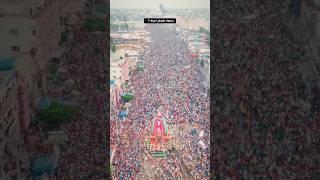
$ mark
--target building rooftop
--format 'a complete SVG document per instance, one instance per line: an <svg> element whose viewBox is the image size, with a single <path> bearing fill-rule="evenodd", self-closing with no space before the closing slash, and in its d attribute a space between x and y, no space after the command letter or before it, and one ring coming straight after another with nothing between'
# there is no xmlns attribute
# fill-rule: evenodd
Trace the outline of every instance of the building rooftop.
<svg viewBox="0 0 320 180"><path fill-rule="evenodd" d="M9 58L0 58L0 71L9 71L13 69L14 69L15 65L15 58L11 57L7 57Z"/></svg>
<svg viewBox="0 0 320 180"><path fill-rule="evenodd" d="M114 53L111 52L110 55L111 53L110 66L113 67L121 67L119 66L125 62L125 51L121 50L119 50ZM120 59L121 55L123 58L124 59Z"/></svg>
<svg viewBox="0 0 320 180"><path fill-rule="evenodd" d="M110 37L113 38L121 38L122 37L122 33L110 33Z"/></svg>
<svg viewBox="0 0 320 180"><path fill-rule="evenodd" d="M122 38L127 39L136 39L141 38L139 37L135 34L123 34Z"/></svg>
<svg viewBox="0 0 320 180"><path fill-rule="evenodd" d="M118 84L118 85L120 84L121 72L122 68L117 66L111 66L110 71L110 80L113 81L113 84Z"/></svg>
<svg viewBox="0 0 320 180"><path fill-rule="evenodd" d="M116 60L112 60L110 63L110 66L115 67L113 66L120 67L120 65L124 63L125 59L114 59Z"/></svg>
<svg viewBox="0 0 320 180"><path fill-rule="evenodd" d="M199 49L199 52L202 53L210 53L210 49L202 48L204 49Z"/></svg>
<svg viewBox="0 0 320 180"><path fill-rule="evenodd" d="M112 38L116 38L131 39L138 39L143 38L138 36L142 34L140 33L111 33L110 36Z"/></svg>
<svg viewBox="0 0 320 180"><path fill-rule="evenodd" d="M195 42L190 42L189 45L194 46L202 46L206 44L203 42L197 41L193 41Z"/></svg>
<svg viewBox="0 0 320 180"><path fill-rule="evenodd" d="M111 60L118 59L120 59L120 57L123 57L124 59L125 55L124 53L126 52L122 50L118 50L114 52L111 52L110 54Z"/></svg>
<svg viewBox="0 0 320 180"><path fill-rule="evenodd" d="M128 56L137 56L138 55L138 51L131 50L128 50L124 52L128 54Z"/></svg>

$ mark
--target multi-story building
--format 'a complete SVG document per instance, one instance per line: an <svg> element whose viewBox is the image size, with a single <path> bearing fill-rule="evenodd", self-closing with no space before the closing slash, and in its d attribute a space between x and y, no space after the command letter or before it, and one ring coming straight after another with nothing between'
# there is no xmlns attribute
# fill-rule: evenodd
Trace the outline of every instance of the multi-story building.
<svg viewBox="0 0 320 180"><path fill-rule="evenodd" d="M110 78L111 80L115 80L115 83L120 86L121 85L127 80L128 80L128 73L129 75L128 69L129 67L128 58L125 57L125 55L124 51L118 51L115 53L111 53L111 58L110 67L111 65Z"/></svg>
<svg viewBox="0 0 320 180"><path fill-rule="evenodd" d="M207 49L208 47L209 46L202 41L192 41L194 42L189 42L188 44L188 48L191 53L196 53L198 54L200 49Z"/></svg>
<svg viewBox="0 0 320 180"><path fill-rule="evenodd" d="M117 21L113 22L114 24L119 26L119 30L121 26L126 25L128 26L128 31L133 32L133 31L142 30L144 29L145 25L143 21Z"/></svg>
<svg viewBox="0 0 320 180"><path fill-rule="evenodd" d="M122 70L121 77L122 82L124 83L128 81L129 79L129 59L127 58L125 58L125 61L120 65Z"/></svg>
<svg viewBox="0 0 320 180"><path fill-rule="evenodd" d="M210 87L210 49L199 49L199 60L203 62L201 62L202 66L201 64L201 69L204 79L203 84L204 82L204 86L208 91Z"/></svg>
<svg viewBox="0 0 320 180"><path fill-rule="evenodd" d="M111 53L110 70L110 80L113 80L119 91L123 92L126 89L123 89L123 84L127 82L129 79L130 65L131 57L128 56L128 53L125 53L125 51L116 51L115 53Z"/></svg>
<svg viewBox="0 0 320 180"><path fill-rule="evenodd" d="M119 87L121 86L122 82L121 73L122 75L121 68L118 64L114 63L111 63L110 68L110 80L114 81L114 84Z"/></svg>
<svg viewBox="0 0 320 180"><path fill-rule="evenodd" d="M16 1L2 0L0 11L0 37L1 41L0 46L0 58L15 58L16 63L19 111L20 111L19 117L20 119L21 129L26 129L30 121L30 114L36 106L42 95L46 95L46 77L48 66L48 61L52 58L60 55L55 54L59 49L60 34L59 11L59 0L26 0Z"/></svg>
<svg viewBox="0 0 320 180"><path fill-rule="evenodd" d="M202 27L208 30L210 29L210 22L207 20L201 18L195 17L187 17L180 16L176 17L176 23L179 28L184 29L196 31L199 30L200 27Z"/></svg>
<svg viewBox="0 0 320 180"><path fill-rule="evenodd" d="M134 49L139 49L144 48L145 42L145 41L144 37L139 36L136 34L130 33L129 35L128 33L124 34L113 33L110 35L116 45L117 49L124 49L122 48L129 49L127 48Z"/></svg>
<svg viewBox="0 0 320 180"><path fill-rule="evenodd" d="M14 67L14 59L0 59L0 175L1 179L20 179L19 156L18 149L20 145L20 131L18 113L18 101L17 97L18 89L16 81L16 75Z"/></svg>
<svg viewBox="0 0 320 180"><path fill-rule="evenodd" d="M120 94L122 93L119 86L116 84L115 80L111 80L110 87L110 101L111 107L119 107L120 103ZM113 73L114 75L114 72Z"/></svg>
<svg viewBox="0 0 320 180"><path fill-rule="evenodd" d="M134 68L134 66L135 68L138 60L138 51L130 50L132 51L125 51L125 58L129 59L128 60L129 70L135 69Z"/></svg>

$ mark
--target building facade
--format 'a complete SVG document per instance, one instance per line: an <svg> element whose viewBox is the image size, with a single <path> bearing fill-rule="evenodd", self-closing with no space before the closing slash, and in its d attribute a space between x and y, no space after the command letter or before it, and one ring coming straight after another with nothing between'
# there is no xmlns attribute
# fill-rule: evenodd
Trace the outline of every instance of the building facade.
<svg viewBox="0 0 320 180"><path fill-rule="evenodd" d="M195 31L199 30L199 27L202 27L206 29L206 30L210 30L210 22L207 20L201 18L195 17L187 17L179 16L177 17L176 18L176 23L179 28L189 30Z"/></svg>
<svg viewBox="0 0 320 180"><path fill-rule="evenodd" d="M41 97L46 94L46 84L48 65L48 61L52 58L57 56L56 52L59 50L60 33L59 10L59 0L33 0L11 1L4 0L0 10L0 38L2 42L0 44L0 58L16 58L16 67L18 94L19 112L21 129L26 129L30 121L30 115L36 106Z"/></svg>

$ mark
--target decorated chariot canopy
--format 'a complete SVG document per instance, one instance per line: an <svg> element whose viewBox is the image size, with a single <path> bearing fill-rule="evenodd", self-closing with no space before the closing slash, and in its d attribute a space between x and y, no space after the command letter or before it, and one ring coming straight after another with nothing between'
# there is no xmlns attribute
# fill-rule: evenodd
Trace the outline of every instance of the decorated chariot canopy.
<svg viewBox="0 0 320 180"><path fill-rule="evenodd" d="M146 144L147 148L152 155L152 156L157 157L165 157L169 150L170 150L174 147L175 143L173 134L173 130L171 126L167 124L166 119L162 113L158 112L155 118L153 119L151 132L150 136L147 136L146 140Z"/></svg>

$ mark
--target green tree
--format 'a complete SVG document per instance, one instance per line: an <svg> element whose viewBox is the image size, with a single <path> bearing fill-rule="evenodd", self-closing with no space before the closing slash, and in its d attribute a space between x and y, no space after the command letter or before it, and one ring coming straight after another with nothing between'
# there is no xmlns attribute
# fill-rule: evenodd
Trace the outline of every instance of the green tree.
<svg viewBox="0 0 320 180"><path fill-rule="evenodd" d="M132 94L126 94L122 96L122 100L125 100L123 101L128 102L134 99L134 95Z"/></svg>
<svg viewBox="0 0 320 180"><path fill-rule="evenodd" d="M210 32L204 28L202 27L199 28L199 33L204 33L208 35L210 34Z"/></svg>
<svg viewBox="0 0 320 180"><path fill-rule="evenodd" d="M128 23L125 23L124 25L124 29L128 31L129 30L129 26Z"/></svg>
<svg viewBox="0 0 320 180"><path fill-rule="evenodd" d="M136 70L139 71L143 71L144 67L144 65L142 64L137 64Z"/></svg>
<svg viewBox="0 0 320 180"><path fill-rule="evenodd" d="M121 23L120 27L121 31L123 31L128 30L127 23Z"/></svg>
<svg viewBox="0 0 320 180"><path fill-rule="evenodd" d="M107 13L109 8L107 6L103 5L100 5L95 7L96 12L101 13Z"/></svg>
<svg viewBox="0 0 320 180"><path fill-rule="evenodd" d="M105 22L103 18L101 17L89 17L91 18L87 18L84 24L84 26L86 30L91 32L98 31L105 31Z"/></svg>
<svg viewBox="0 0 320 180"><path fill-rule="evenodd" d="M119 25L117 24L111 24L111 30L114 31L118 31L119 29Z"/></svg>
<svg viewBox="0 0 320 180"><path fill-rule="evenodd" d="M45 122L48 126L52 128L57 127L62 123L66 122L71 120L74 115L76 114L77 110L73 107L56 102L52 102L50 106L49 107L45 109L40 111L38 116L39 120Z"/></svg>

